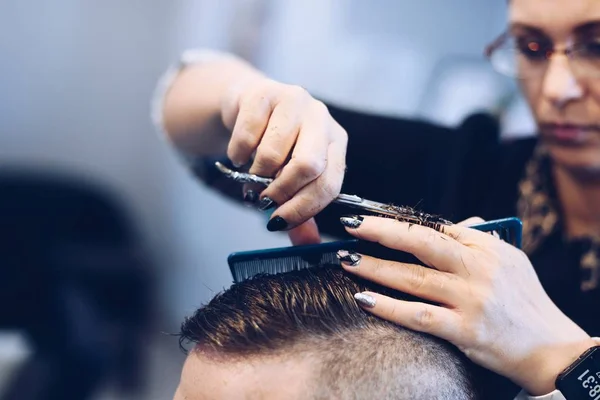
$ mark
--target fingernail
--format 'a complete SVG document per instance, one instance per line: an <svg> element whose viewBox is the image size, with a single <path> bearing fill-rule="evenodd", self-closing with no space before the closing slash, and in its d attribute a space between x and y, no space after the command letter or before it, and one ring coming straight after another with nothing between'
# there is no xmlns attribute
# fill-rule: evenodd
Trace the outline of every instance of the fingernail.
<svg viewBox="0 0 600 400"><path fill-rule="evenodd" d="M350 252L345 250L339 250L336 254L336 255L340 262L348 266L356 267L360 264L362 257L360 254L354 252Z"/></svg>
<svg viewBox="0 0 600 400"><path fill-rule="evenodd" d="M263 197L260 201L258 207L261 211L265 211L270 209L276 207L276 204L271 198L267 197Z"/></svg>
<svg viewBox="0 0 600 400"><path fill-rule="evenodd" d="M362 223L364 219L364 217L356 215L353 215L349 216L344 216L340 218L340 222L345 226L349 228L355 229L359 227Z"/></svg>
<svg viewBox="0 0 600 400"><path fill-rule="evenodd" d="M371 308L375 306L376 305L376 301L374 297L370 295L363 293L356 293L354 296L355 300L361 305L365 307Z"/></svg>
<svg viewBox="0 0 600 400"><path fill-rule="evenodd" d="M286 228L288 224L287 223L282 217L278 216L277 216L268 221L267 228L267 229L272 232L276 231L280 231Z"/></svg>
<svg viewBox="0 0 600 400"><path fill-rule="evenodd" d="M243 166L244 165L243 163L235 162L232 161L232 164L235 168L239 168Z"/></svg>
<svg viewBox="0 0 600 400"><path fill-rule="evenodd" d="M244 195L243 199L247 206L254 205L258 200L258 193L253 190L247 190Z"/></svg>

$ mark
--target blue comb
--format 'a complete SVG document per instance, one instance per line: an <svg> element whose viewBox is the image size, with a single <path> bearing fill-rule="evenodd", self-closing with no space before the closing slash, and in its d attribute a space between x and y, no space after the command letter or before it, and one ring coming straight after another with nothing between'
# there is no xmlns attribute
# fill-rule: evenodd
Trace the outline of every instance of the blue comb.
<svg viewBox="0 0 600 400"><path fill-rule="evenodd" d="M238 283L260 274L274 274L315 267L328 264L340 264L336 254L340 250L356 251L366 254L372 254L375 250L374 256L380 256L375 244L369 243L355 239L330 242L312 245L294 246L259 250L236 252L229 255L228 262L234 282ZM485 232L496 233L499 238L521 249L522 233L522 223L517 217L489 221L471 226L471 228ZM385 249L385 258L399 261L419 263L414 257L402 252Z"/></svg>

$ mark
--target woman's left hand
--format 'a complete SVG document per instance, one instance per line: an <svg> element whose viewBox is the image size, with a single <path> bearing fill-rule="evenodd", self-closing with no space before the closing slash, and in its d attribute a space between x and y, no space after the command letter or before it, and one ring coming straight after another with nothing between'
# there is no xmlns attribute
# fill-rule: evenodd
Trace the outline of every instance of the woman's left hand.
<svg viewBox="0 0 600 400"><path fill-rule="evenodd" d="M427 227L402 222L387 218L354 216L341 218L348 232L360 239L379 243L386 247L410 253L430 267L387 261L366 256L342 257L342 264L347 271L383 285L430 301L438 305L397 300L375 293L363 293L356 296L362 306L377 316L414 330L431 334L451 342L476 363L510 379L533 395L541 395L552 392L557 375L587 349L595 344L586 333L562 313L545 292L527 256L520 250L489 234L460 225L444 226L443 233Z"/></svg>

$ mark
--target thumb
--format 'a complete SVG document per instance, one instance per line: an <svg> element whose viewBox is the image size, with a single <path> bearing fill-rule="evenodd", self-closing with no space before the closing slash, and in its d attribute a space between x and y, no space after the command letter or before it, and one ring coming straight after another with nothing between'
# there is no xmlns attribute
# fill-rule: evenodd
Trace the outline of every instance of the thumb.
<svg viewBox="0 0 600 400"><path fill-rule="evenodd" d="M313 244L317 244L321 243L321 240L317 225L313 217L307 221L300 225L288 231L289 238L294 246L301 245Z"/></svg>

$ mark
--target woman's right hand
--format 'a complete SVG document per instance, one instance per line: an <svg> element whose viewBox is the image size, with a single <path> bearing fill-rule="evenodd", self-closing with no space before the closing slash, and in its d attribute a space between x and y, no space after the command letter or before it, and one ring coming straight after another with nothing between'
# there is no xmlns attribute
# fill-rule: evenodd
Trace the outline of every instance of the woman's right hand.
<svg viewBox="0 0 600 400"><path fill-rule="evenodd" d="M251 163L249 173L275 178L272 184L259 194L259 209L276 208L267 226L270 231L277 231L294 229L290 236L294 244L314 243L320 240L316 225L311 218L328 205L340 192L344 176L347 136L345 130L333 119L325 105L314 98L302 87L285 84L261 77L230 89L228 94L223 98L221 111L223 122L232 133L227 152L229 159L238 166Z"/></svg>

